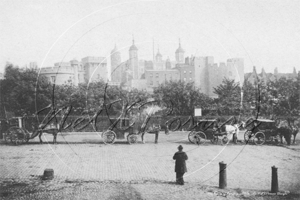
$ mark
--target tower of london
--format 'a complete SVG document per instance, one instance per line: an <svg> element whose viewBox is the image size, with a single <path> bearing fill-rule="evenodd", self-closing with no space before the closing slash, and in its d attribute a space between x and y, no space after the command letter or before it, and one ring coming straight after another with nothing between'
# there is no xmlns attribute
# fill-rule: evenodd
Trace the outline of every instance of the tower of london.
<svg viewBox="0 0 300 200"><path fill-rule="evenodd" d="M122 61L121 53L118 49L116 43L110 54L110 70L108 70L107 61L105 57L95 57L87 56L78 61L74 59L69 62L56 63L53 67L41 68L41 74L46 76L52 83L59 84L70 84L77 85L81 83L101 80L107 82L111 85L115 85L124 87L129 90L134 88L151 92L161 84L171 81L176 81L191 82L205 94L211 97L215 97L214 88L221 84L224 78L226 78L234 80L242 85L244 81L244 62L242 58L229 58L227 62L215 63L213 56L195 56L185 57L185 52L180 40L175 51L175 59L172 61L168 55L164 61L164 56L158 47L156 55L150 60L139 59L139 50L133 38L131 45L128 50L128 59Z"/></svg>

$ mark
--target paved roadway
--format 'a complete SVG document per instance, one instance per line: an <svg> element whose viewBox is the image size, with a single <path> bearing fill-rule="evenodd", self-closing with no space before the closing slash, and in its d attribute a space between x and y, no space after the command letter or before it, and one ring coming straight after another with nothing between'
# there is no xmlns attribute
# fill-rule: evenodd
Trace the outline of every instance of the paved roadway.
<svg viewBox="0 0 300 200"><path fill-rule="evenodd" d="M137 183L146 181L155 182L173 182L175 178L173 156L179 144L183 145L184 151L188 153L189 159L187 162L188 173L185 174L185 181L189 184L198 184L203 185L218 186L218 178L219 162L223 161L228 164L227 173L228 188L240 188L269 190L271 183L271 166L275 165L278 169L279 183L280 190L298 191L299 187L300 173L299 169L300 164L299 145L294 145L290 147L268 145L258 146L239 143L238 145L230 144L226 146L209 144L210 143L199 146L189 143L187 139L187 132L176 132L169 135L160 134L158 144L154 144L154 135L146 135L146 144L139 143L132 145L127 144L126 139L118 140L114 145L107 145L103 144L101 136L95 133L71 133L58 136L57 140L59 143L55 145L51 144L39 144L37 137L28 144L17 146L0 143L0 178L2 181L9 180L25 180L31 177L41 176L45 168L50 168L54 169L55 179L72 181L76 180L91 181L114 181L128 183ZM52 135L47 135L42 139L45 141L52 141Z"/></svg>

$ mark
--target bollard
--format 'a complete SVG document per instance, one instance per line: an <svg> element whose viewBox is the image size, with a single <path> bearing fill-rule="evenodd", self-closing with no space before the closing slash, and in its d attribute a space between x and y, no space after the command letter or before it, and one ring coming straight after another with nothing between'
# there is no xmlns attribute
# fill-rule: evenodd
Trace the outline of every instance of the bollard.
<svg viewBox="0 0 300 200"><path fill-rule="evenodd" d="M226 169L226 165L228 164L223 163L223 161L219 163L220 172L219 173L219 188L221 189L225 189L227 186L227 180Z"/></svg>
<svg viewBox="0 0 300 200"><path fill-rule="evenodd" d="M278 178L277 169L279 169L274 166L270 167L272 168L272 175L271 179L272 177L271 184L271 193L277 193L279 191L278 188Z"/></svg>
<svg viewBox="0 0 300 200"><path fill-rule="evenodd" d="M45 169L44 172L42 179L45 180L52 180L54 177L54 170L52 169Z"/></svg>

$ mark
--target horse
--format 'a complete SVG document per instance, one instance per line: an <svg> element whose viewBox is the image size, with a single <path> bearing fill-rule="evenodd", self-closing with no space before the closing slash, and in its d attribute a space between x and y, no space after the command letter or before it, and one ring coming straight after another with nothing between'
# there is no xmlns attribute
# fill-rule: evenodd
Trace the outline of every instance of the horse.
<svg viewBox="0 0 300 200"><path fill-rule="evenodd" d="M227 143L231 140L233 140L233 141L236 145L238 140L239 128L241 127L245 127L245 122L243 122L240 124L236 124L236 120L234 118L235 122L234 120L235 123L229 124L222 123L224 124L220 127L218 127L218 124L215 124L215 130L223 135L224 132L228 141L226 142L225 140L225 143ZM223 140L225 138L224 136Z"/></svg>
<svg viewBox="0 0 300 200"><path fill-rule="evenodd" d="M233 139L233 142L236 144L238 140L239 129L240 125L239 124L235 124L233 125L225 125L225 129L226 135L229 140L229 141Z"/></svg>
<svg viewBox="0 0 300 200"><path fill-rule="evenodd" d="M283 137L284 137L286 142L287 142L288 145L292 144L291 143L292 130L290 128L286 127L277 127L276 130L280 138L281 142L282 145L283 143Z"/></svg>
<svg viewBox="0 0 300 200"><path fill-rule="evenodd" d="M59 126L54 124L50 124L46 125L44 124L40 124L36 130L34 131L29 139L32 139L39 135L39 138L41 145L43 142L41 138L42 134L45 133L52 134L53 136L53 144L56 144L57 142L56 140L58 132L60 132L59 130Z"/></svg>
<svg viewBox="0 0 300 200"><path fill-rule="evenodd" d="M280 138L281 142L282 145L283 143L283 138L284 136L285 140L289 146L292 142L292 136L293 138L293 144L295 144L295 140L297 133L298 135L299 130L298 125L293 122L292 122L288 119L283 120L277 119L276 120L276 130Z"/></svg>
<svg viewBox="0 0 300 200"><path fill-rule="evenodd" d="M285 140L289 146L291 143L292 138L293 136L293 141L292 143L295 144L295 140L296 136L299 131L300 130L296 127L293 126L289 127L281 127L277 128L277 130L279 134L281 140L281 144L283 144L283 138L284 136Z"/></svg>
<svg viewBox="0 0 300 200"><path fill-rule="evenodd" d="M145 144L145 142L144 137L145 133L151 134L155 134L155 141L156 145L158 142L158 138L159 132L164 130L166 135L170 134L169 133L169 129L167 125L156 124L152 124L152 125L146 128L146 127L141 126L139 130L139 134L141 134L141 138L143 143Z"/></svg>

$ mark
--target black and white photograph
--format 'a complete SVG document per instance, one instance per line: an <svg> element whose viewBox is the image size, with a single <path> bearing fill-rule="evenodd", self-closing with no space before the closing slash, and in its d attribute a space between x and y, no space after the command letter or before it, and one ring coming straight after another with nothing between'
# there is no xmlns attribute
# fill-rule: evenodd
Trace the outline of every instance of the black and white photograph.
<svg viewBox="0 0 300 200"><path fill-rule="evenodd" d="M252 199L259 200L300 199L300 135L300 88L300 1L295 0L87 0L0 0L0 131L0 200L54 200L58 199L77 200L147 200Z"/></svg>

